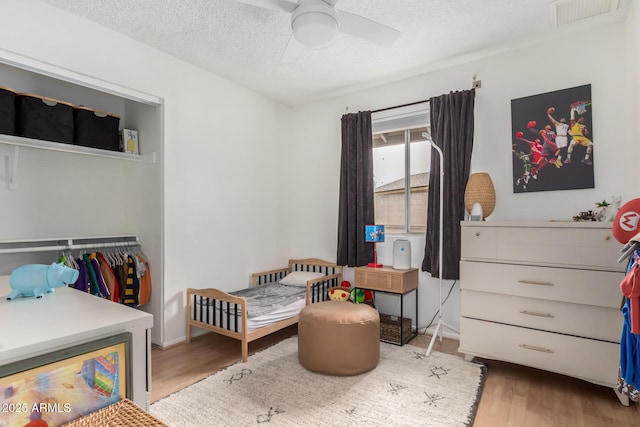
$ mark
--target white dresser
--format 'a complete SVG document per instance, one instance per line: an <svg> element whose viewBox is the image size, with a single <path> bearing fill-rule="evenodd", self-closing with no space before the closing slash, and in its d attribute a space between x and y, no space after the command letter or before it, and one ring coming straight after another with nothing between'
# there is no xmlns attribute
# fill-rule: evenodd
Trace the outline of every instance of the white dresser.
<svg viewBox="0 0 640 427"><path fill-rule="evenodd" d="M460 350L470 360L474 356L511 362L580 378L597 384L614 387L617 381L619 361L619 344L623 322L620 306L622 299L619 285L624 276L626 263L617 263L622 245L611 235L611 223L581 222L462 222L462 242L460 279L461 299ZM617 394L623 404L629 404L625 396Z"/></svg>

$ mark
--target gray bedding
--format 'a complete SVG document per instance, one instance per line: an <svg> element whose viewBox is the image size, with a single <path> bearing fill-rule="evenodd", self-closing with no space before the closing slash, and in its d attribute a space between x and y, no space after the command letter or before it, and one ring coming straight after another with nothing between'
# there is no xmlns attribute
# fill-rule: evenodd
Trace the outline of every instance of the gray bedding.
<svg viewBox="0 0 640 427"><path fill-rule="evenodd" d="M250 288L243 289L238 291L230 292L233 296L244 297L247 301L248 309L247 318L253 318L267 314L275 310L289 305L297 301L306 297L306 287L288 285L284 285L277 283L273 283Z"/></svg>

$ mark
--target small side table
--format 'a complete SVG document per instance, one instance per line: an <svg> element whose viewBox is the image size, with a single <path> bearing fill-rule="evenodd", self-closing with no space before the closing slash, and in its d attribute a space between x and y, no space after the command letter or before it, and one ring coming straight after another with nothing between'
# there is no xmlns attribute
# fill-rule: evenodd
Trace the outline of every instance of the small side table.
<svg viewBox="0 0 640 427"><path fill-rule="evenodd" d="M417 335L418 325L418 268L413 268L406 270L397 270L389 267L375 268L371 268L367 266L363 266L355 268L355 288L367 289L378 292L396 294L400 295L400 342L389 341L381 338L381 341L389 342L394 344L403 345ZM415 295L415 321L416 327L415 332L412 327L410 334L405 334L402 325L404 317L404 296L413 291Z"/></svg>

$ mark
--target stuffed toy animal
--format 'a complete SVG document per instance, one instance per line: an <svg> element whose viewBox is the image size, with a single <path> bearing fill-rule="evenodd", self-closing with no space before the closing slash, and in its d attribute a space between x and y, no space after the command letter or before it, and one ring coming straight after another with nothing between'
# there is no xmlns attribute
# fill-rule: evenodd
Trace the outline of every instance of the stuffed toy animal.
<svg viewBox="0 0 640 427"><path fill-rule="evenodd" d="M372 291L359 288L354 288L350 293L350 300L355 303L367 303L373 301L373 295Z"/></svg>
<svg viewBox="0 0 640 427"><path fill-rule="evenodd" d="M348 301L349 299L349 289L348 287L346 288L341 286L339 287L335 287L329 290L329 299L333 301Z"/></svg>
<svg viewBox="0 0 640 427"><path fill-rule="evenodd" d="M31 297L41 298L46 293L53 293L54 289L77 281L79 275L78 271L57 263L53 263L50 265L32 264L24 265L13 270L10 277L10 285L12 289L11 293L7 296L7 300L12 300L18 297Z"/></svg>
<svg viewBox="0 0 640 427"><path fill-rule="evenodd" d="M365 298L364 294L364 290L359 288L354 288L350 293L350 300L355 303L360 303L364 302Z"/></svg>

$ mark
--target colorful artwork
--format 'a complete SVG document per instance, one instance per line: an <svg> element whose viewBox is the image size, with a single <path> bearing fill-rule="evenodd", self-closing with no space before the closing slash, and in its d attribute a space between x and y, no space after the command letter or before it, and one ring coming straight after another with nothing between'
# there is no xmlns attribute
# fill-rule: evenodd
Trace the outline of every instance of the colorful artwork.
<svg viewBox="0 0 640 427"><path fill-rule="evenodd" d="M365 225L365 242L385 242L385 225Z"/></svg>
<svg viewBox="0 0 640 427"><path fill-rule="evenodd" d="M577 87L511 100L512 126L512 138L513 188L514 193L541 191L594 188L594 133L592 124L591 84Z"/></svg>
<svg viewBox="0 0 640 427"><path fill-rule="evenodd" d="M127 358L130 334L123 334L113 338L82 345L70 350L66 350L32 359L33 367L25 369L25 362L19 362L8 368L15 373L0 378L0 427L25 426L57 426L119 401L127 396L127 373L128 365ZM52 360L44 364L40 364L48 359Z"/></svg>

